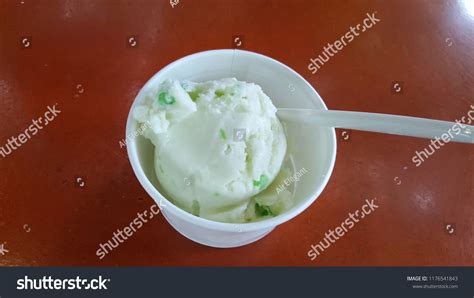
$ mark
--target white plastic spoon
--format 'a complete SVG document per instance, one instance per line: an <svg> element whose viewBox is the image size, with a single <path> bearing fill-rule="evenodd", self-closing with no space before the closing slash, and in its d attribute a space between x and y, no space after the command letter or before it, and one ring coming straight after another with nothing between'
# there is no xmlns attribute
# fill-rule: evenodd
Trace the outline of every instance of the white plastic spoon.
<svg viewBox="0 0 474 298"><path fill-rule="evenodd" d="M395 115L359 112L331 110L297 109L282 108L277 110L277 115L283 120L307 123L313 123L320 126L375 132L391 134L432 139L436 137L441 138L441 135L445 134L449 137L449 141L465 143L474 143L474 126L453 122L413 117Z"/></svg>

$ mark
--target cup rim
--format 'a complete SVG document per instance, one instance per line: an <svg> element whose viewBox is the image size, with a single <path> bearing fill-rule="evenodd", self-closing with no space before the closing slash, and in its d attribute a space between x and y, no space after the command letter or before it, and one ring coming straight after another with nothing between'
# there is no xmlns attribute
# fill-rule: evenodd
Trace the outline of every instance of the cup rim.
<svg viewBox="0 0 474 298"><path fill-rule="evenodd" d="M275 227L297 216L309 207L319 196L326 186L332 173L334 168L337 150L337 144L335 128L326 128L330 130L332 142L334 146L330 156L329 166L322 181L314 192L305 199L297 208L293 208L274 217L255 222L243 223L228 223L215 221L196 216L178 207L165 198L148 179L143 170L139 160L135 141L128 143L127 148L128 157L136 177L141 185L154 201L158 204L160 208L170 212L174 215L192 224L208 229L229 232L248 232ZM127 120L126 129L126 136L133 134L133 110L143 91L154 81L156 77L179 64L195 59L218 54L231 54L237 51L242 55L255 56L268 62L278 64L290 72L306 84L314 93L316 97L320 99L324 110L328 110L326 104L316 90L298 73L288 66L274 59L259 53L244 50L234 49L218 49L199 52L185 56L174 61L162 68L147 80L136 96L130 108Z"/></svg>

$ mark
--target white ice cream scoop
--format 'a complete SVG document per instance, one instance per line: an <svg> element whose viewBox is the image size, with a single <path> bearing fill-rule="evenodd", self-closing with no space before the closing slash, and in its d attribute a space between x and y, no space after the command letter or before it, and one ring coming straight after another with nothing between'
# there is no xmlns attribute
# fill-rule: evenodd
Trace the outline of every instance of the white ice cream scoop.
<svg viewBox="0 0 474 298"><path fill-rule="evenodd" d="M143 136L152 141L155 146L154 162L156 175L161 186L175 203L183 209L197 216L224 222L247 222L283 212L283 202L288 196L279 195L280 200L261 200L253 197L269 187L279 173L286 153L286 140L283 128L276 115L276 108L258 85L229 78L198 83L168 79L143 95L144 102L134 110L134 118L142 124L150 123Z"/></svg>

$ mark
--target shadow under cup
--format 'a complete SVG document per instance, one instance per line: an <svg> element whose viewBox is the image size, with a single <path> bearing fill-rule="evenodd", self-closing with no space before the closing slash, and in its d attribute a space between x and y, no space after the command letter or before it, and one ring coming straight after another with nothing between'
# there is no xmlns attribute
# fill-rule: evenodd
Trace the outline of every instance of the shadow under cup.
<svg viewBox="0 0 474 298"><path fill-rule="evenodd" d="M305 169L305 174L300 177L298 181L287 187L292 190L294 203L293 207L278 216L257 222L238 224L216 222L197 217L175 206L166 199L165 192L160 191L154 168L154 147L151 142L140 135L127 146L130 161L138 179L147 192L157 203L162 202L162 214L173 227L184 236L196 242L213 247L237 247L256 241L266 235L278 225L289 220L303 211L317 198L324 188L332 172L335 161L336 149L336 140L334 128L324 128L306 124L282 121L285 131L288 145L286 162L293 173ZM175 61L161 70L148 81L137 96L131 110L141 102L143 95L149 91L150 87L158 84L168 78L201 82L205 81L233 77L239 80L259 84L277 108L294 108L327 109L321 98L311 85L299 75L287 66L273 59L256 53L238 50L214 50L194 54ZM127 135L132 135L140 127L132 118L130 111L127 124Z"/></svg>

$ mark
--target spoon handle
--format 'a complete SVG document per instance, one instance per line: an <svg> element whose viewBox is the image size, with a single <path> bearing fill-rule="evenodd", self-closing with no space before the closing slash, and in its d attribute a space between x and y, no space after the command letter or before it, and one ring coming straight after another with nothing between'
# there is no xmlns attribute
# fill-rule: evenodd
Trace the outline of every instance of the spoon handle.
<svg viewBox="0 0 474 298"><path fill-rule="evenodd" d="M299 109L293 109L283 108L276 111L279 118L283 120L317 124L316 125L365 131L407 136L432 139L438 138L446 142L474 143L474 126L461 123L413 117L384 114L331 110Z"/></svg>

